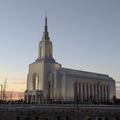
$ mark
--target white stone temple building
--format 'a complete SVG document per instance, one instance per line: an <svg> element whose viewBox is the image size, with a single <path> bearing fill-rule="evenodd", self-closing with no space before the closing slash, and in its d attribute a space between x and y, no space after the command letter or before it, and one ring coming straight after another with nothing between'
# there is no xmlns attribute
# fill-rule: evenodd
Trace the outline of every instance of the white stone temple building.
<svg viewBox="0 0 120 120"><path fill-rule="evenodd" d="M47 22L47 16L45 19L45 25L42 39L39 44L38 53L38 57L34 62L29 65L29 70L27 78L27 88L24 94L25 96L25 101L28 103L38 103L52 101L71 102L78 101L81 103L89 102L93 101L102 103L108 101L112 102L113 98L113 96L116 96L115 87L115 82L112 78L107 75L103 74L89 72L71 69L65 68L63 68L61 64L57 63L53 57L53 46L49 36Z"/></svg>

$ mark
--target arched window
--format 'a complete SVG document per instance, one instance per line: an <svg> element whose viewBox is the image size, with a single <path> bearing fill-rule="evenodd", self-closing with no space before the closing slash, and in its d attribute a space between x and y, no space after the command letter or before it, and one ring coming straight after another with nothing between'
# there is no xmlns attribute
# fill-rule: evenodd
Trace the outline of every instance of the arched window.
<svg viewBox="0 0 120 120"><path fill-rule="evenodd" d="M33 90L38 90L39 88L39 74L35 73L33 76Z"/></svg>

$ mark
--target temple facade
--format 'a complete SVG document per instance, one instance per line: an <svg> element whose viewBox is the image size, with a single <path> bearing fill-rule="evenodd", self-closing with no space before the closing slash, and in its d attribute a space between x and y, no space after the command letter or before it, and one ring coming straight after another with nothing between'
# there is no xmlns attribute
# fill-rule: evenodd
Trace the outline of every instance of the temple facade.
<svg viewBox="0 0 120 120"><path fill-rule="evenodd" d="M83 71L65 68L63 68L61 64L57 63L53 57L53 46L49 36L47 22L47 16L45 19L45 23L43 35L42 39L39 43L38 54L38 58L33 63L29 65L29 69L27 77L27 88L24 94L26 103L41 103L50 101L57 102L55 101L67 102L71 102L78 101L79 103L96 102L98 103L111 102L113 101L113 97L116 96L115 80L114 80L110 77L108 75L90 72Z"/></svg>

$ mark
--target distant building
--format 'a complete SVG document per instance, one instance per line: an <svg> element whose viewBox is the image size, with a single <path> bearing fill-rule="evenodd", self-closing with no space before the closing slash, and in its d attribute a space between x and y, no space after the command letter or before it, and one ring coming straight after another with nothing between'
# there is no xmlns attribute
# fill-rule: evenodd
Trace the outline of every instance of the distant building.
<svg viewBox="0 0 120 120"><path fill-rule="evenodd" d="M112 101L113 97L114 95L115 97L115 82L112 78L107 75L103 74L89 72L77 70L72 69L64 68L58 63L54 60L53 55L53 48L52 41L50 41L48 30L47 21L47 16L45 19L45 26L42 39L39 44L38 55L38 59L37 57L36 61L29 65L29 70L27 78L27 88L24 94L26 102L29 103L38 102L36 103L44 102L48 102L49 100L54 101L59 101L70 102L77 101L81 102L81 103L94 101L99 102L103 102Z"/></svg>

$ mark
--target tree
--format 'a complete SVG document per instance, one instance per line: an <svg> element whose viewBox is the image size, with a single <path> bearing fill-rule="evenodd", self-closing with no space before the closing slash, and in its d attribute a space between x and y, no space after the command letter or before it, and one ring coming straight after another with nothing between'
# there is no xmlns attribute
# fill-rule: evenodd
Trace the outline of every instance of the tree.
<svg viewBox="0 0 120 120"><path fill-rule="evenodd" d="M6 99L6 88L7 84L7 80L6 78L3 84L3 101L7 100Z"/></svg>
<svg viewBox="0 0 120 120"><path fill-rule="evenodd" d="M11 90L9 97L10 101L12 101L13 97L13 92Z"/></svg>

